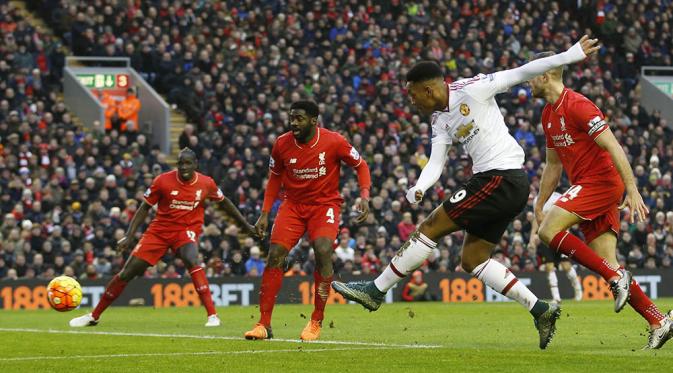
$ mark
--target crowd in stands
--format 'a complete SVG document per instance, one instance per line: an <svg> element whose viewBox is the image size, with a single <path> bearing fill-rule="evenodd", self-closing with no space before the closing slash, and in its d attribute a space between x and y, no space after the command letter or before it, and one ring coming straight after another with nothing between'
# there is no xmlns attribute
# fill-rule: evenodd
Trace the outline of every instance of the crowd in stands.
<svg viewBox="0 0 673 373"><path fill-rule="evenodd" d="M565 74L567 85L592 99L607 116L634 169L639 188L651 211L648 222L630 225L625 211L618 247L620 261L629 268L671 267L673 256L673 133L659 112L647 113L640 104L639 69L642 65L671 65L673 2L652 0L584 2L568 1L546 2L452 1L381 2L360 0L215 2L191 0L119 1L47 0L33 8L61 39L35 29L5 2L0 2L0 139L0 279L48 278L61 273L92 279L111 276L123 263L123 257L115 255L115 242L122 237L144 191L156 175L170 168L165 156L140 132L133 140L115 128L100 133L75 125L59 97L65 43L75 55L126 56L142 76L190 119L178 144L197 151L200 171L212 176L252 223L260 214L269 152L277 136L286 130L288 104L302 97L319 102L323 126L344 134L366 159L372 172L371 213L364 225L353 224L358 193L355 175L347 166L342 173L342 225L334 255L335 273L379 273L420 221L471 174L470 161L460 148L452 148L444 175L419 206L409 206L403 195L414 184L429 155L430 131L427 120L412 111L401 82L408 68L419 59L439 60L449 81L521 65L534 53L546 50L563 51L587 32L600 38L603 47L598 58L570 67ZM545 141L539 121L543 103L533 98L524 84L497 97L510 130L526 151L526 168L531 180L530 202L499 243L494 256L515 270L539 270L538 242L531 238L532 206L545 158ZM209 276L259 276L264 267L264 244L239 236L239 229L222 218L209 206L199 248ZM420 271L459 272L461 233L444 238ZM308 242L302 240L290 255L287 275L311 274L316 264ZM146 273L146 277L178 277L186 275L181 259L169 257Z"/></svg>

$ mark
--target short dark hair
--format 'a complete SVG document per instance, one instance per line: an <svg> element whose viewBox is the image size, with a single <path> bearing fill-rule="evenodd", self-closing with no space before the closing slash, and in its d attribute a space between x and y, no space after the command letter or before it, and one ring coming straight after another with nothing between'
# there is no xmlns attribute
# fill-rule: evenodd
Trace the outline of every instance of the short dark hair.
<svg viewBox="0 0 673 373"><path fill-rule="evenodd" d="M319 108L317 104L313 101L309 100L301 100L295 102L291 104L290 110L303 110L311 117L318 117L319 113Z"/></svg>
<svg viewBox="0 0 673 373"><path fill-rule="evenodd" d="M196 154L191 148L187 147L184 148L179 151L179 156L184 155L193 157L195 160L197 159Z"/></svg>
<svg viewBox="0 0 673 373"><path fill-rule="evenodd" d="M534 54L529 60L529 61L533 61L539 59L549 57L556 55L556 53L552 51L544 51ZM554 69L559 76L562 77L563 73L565 69L565 65L564 67L563 65L559 67Z"/></svg>
<svg viewBox="0 0 673 373"><path fill-rule="evenodd" d="M416 63L407 73L406 76L406 81L411 83L427 81L428 80L439 78L443 79L444 77L442 70L439 64L434 61L427 60Z"/></svg>

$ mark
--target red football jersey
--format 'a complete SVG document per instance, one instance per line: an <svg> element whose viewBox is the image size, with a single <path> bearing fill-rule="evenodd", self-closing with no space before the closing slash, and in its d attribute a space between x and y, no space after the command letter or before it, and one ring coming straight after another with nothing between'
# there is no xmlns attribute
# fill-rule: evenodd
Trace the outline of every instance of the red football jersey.
<svg viewBox="0 0 673 373"><path fill-rule="evenodd" d="M340 172L340 166L341 160L352 167L357 167L362 161L359 152L338 133L319 127L317 132L313 139L306 144L299 144L290 131L279 137L273 147L269 165L271 172L282 177L282 184L285 190L285 198L295 203L319 205L329 203L343 203L339 190Z"/></svg>
<svg viewBox="0 0 673 373"><path fill-rule="evenodd" d="M544 128L547 148L555 149L572 184L580 184L587 179L595 180L601 177L619 177L611 158L610 154L596 143L595 139L609 127L602 112L586 97L565 87L556 103L545 105L542 115L542 124Z"/></svg>
<svg viewBox="0 0 673 373"><path fill-rule="evenodd" d="M144 195L145 201L152 206L158 204L157 212L148 229L164 231L172 231L188 229L200 235L204 219L204 202L206 198L218 201L224 200L224 196L211 177L196 172L193 180L187 183L181 181L178 176L177 169L157 176L150 187L146 191Z"/></svg>

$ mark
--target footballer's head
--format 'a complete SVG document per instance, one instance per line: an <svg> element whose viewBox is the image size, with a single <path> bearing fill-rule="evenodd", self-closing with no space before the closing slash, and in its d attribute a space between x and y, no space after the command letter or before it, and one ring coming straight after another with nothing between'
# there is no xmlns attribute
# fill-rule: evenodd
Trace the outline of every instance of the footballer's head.
<svg viewBox="0 0 673 373"><path fill-rule="evenodd" d="M423 114L428 115L435 111L444 109L448 102L448 94L442 70L439 64L433 61L422 61L415 64L406 74L406 85L407 93L413 105Z"/></svg>
<svg viewBox="0 0 673 373"><path fill-rule="evenodd" d="M562 84L563 80L564 65L550 70L529 80L528 83L531 88L531 90L533 97L543 98L552 84ZM535 54L530 60L530 61L555 55L555 53L551 51L548 51Z"/></svg>
<svg viewBox="0 0 673 373"><path fill-rule="evenodd" d="M307 100L302 101L297 101L291 104L289 115L289 123L291 131L296 140L303 143L309 140L313 135L317 127L319 112L318 106L315 102Z"/></svg>
<svg viewBox="0 0 673 373"><path fill-rule="evenodd" d="M182 181L190 181L194 176L197 166L197 160L195 152L188 147L182 149L179 153L178 158L177 165L179 177Z"/></svg>

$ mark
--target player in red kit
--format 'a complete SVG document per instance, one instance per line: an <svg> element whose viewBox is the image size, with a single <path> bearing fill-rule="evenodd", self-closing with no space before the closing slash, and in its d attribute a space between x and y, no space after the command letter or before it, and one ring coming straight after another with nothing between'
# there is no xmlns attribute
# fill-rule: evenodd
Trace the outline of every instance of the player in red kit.
<svg viewBox="0 0 673 373"><path fill-rule="evenodd" d="M280 136L273 147L270 161L269 180L266 188L262 213L256 224L257 234L263 238L268 228L269 212L281 187L285 189L285 197L278 211L272 230L267 265L263 273L260 295L260 319L253 329L245 333L245 339L267 339L272 337L271 318L276 296L281 287L285 258L306 231L314 249L317 267L314 273L315 285L314 311L309 322L300 335L302 340L315 340L319 338L325 305L329 295L333 274L332 261L333 243L339 230L340 210L343 200L339 192L340 164L344 162L356 170L360 190L359 215L356 222L360 223L365 220L369 212L370 173L367 165L358 152L340 134L318 127L318 107L313 101L299 101L292 104L289 113L290 131Z"/></svg>
<svg viewBox="0 0 673 373"><path fill-rule="evenodd" d="M647 348L659 348L673 336L673 323L669 316L662 314L641 289L630 273L619 266L616 255L616 245L620 224L619 209L629 208L631 224L637 215L638 221L644 221L649 212L638 191L630 165L622 148L611 131L602 112L586 97L565 87L562 80L563 66L546 72L529 81L534 96L545 99L547 103L542 114L542 121L547 143L546 165L543 171L539 195L535 207L536 219L540 225L539 236L549 247L567 255L581 264L601 275L609 284L615 296L615 311L619 312L627 302L650 324L650 334ZM556 202L547 213L543 212L543 206L558 184L564 169L572 185ZM579 224L585 238L586 243L566 230L575 224ZM539 53L535 58L551 56L553 52ZM626 189L626 195L622 203L622 197Z"/></svg>
<svg viewBox="0 0 673 373"><path fill-rule="evenodd" d="M222 202L225 212L235 220L250 235L257 236L254 228L244 218L228 198L224 196L211 177L196 172L197 163L195 154L191 149L185 148L179 153L177 169L158 175L144 195L144 200L131 221L126 235L117 242L118 251L123 252L127 250L138 228L144 221L152 206L158 206L156 215L132 252L122 271L109 282L101 299L91 313L72 319L69 325L73 327L93 326L98 323L101 313L122 293L128 282L144 273L148 267L155 265L170 249L182 259L188 269L195 288L208 314L207 326L219 326L220 322L214 306L204 269L198 263L197 243L204 221L204 203L206 199Z"/></svg>

